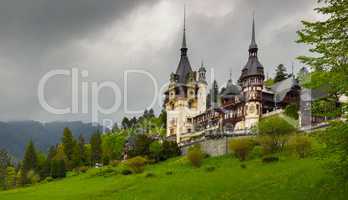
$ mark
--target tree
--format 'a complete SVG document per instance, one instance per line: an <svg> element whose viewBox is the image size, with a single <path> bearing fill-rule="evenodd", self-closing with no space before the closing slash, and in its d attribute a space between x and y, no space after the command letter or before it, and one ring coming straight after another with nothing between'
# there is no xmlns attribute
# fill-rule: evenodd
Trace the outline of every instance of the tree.
<svg viewBox="0 0 348 200"><path fill-rule="evenodd" d="M66 171L65 164L63 160L53 160L51 163L51 177L54 178L62 178L66 176Z"/></svg>
<svg viewBox="0 0 348 200"><path fill-rule="evenodd" d="M5 189L11 189L16 187L16 171L14 167L7 167L6 171L7 175L6 176Z"/></svg>
<svg viewBox="0 0 348 200"><path fill-rule="evenodd" d="M347 182L348 180L348 124L343 122L333 122L329 128L323 131L322 138L326 148L324 150L325 153L328 154L328 168L332 173L336 175L341 179Z"/></svg>
<svg viewBox="0 0 348 200"><path fill-rule="evenodd" d="M6 189L7 169L10 164L11 160L11 159L8 153L5 149L0 149L0 188Z"/></svg>
<svg viewBox="0 0 348 200"><path fill-rule="evenodd" d="M149 137L145 135L141 134L140 134L133 136L134 138L134 144L131 145L131 148L128 153L130 157L140 156L144 156L149 155L149 147L153 140Z"/></svg>
<svg viewBox="0 0 348 200"><path fill-rule="evenodd" d="M333 98L336 103L340 95L348 93L348 38L347 25L348 19L347 15L348 3L344 0L317 0L323 6L315 9L316 12L327 17L325 20L317 21L314 22L302 21L303 26L302 30L298 31L298 38L297 42L310 45L310 52L314 54L310 56L303 56L297 57L301 62L311 67L312 69L308 79L304 84L305 87L313 89L317 89L319 88L327 93L329 98Z"/></svg>
<svg viewBox="0 0 348 200"><path fill-rule="evenodd" d="M242 138L240 139L234 139L230 141L229 146L230 149L240 161L245 161L247 158L249 154L253 147L253 142L251 139L247 138Z"/></svg>
<svg viewBox="0 0 348 200"><path fill-rule="evenodd" d="M75 144L75 142L72 134L69 128L65 128L63 132L62 143L65 155L66 155L69 161L72 160L72 156Z"/></svg>
<svg viewBox="0 0 348 200"><path fill-rule="evenodd" d="M81 133L78 139L78 145L79 151L81 162L82 166L83 165L87 164L88 160L88 157L86 153L85 144L85 140L82 134Z"/></svg>
<svg viewBox="0 0 348 200"><path fill-rule="evenodd" d="M284 65L283 64L279 64L276 68L276 74L274 80L275 83L287 79L288 75L286 72L286 69Z"/></svg>
<svg viewBox="0 0 348 200"><path fill-rule="evenodd" d="M102 143L101 134L98 132L97 132L92 135L90 140L91 150L91 164L95 165L96 163L100 163L102 159Z"/></svg>
<svg viewBox="0 0 348 200"><path fill-rule="evenodd" d="M37 164L38 161L37 157L37 153L34 145L32 141L31 140L27 146L24 157L23 162L23 169L25 174L31 170L36 170L38 165Z"/></svg>
<svg viewBox="0 0 348 200"><path fill-rule="evenodd" d="M295 131L296 129L284 119L278 116L270 116L272 117L267 117L260 120L257 126L259 134L263 136L269 137L271 141L270 148L272 152L279 150L283 150L287 141L289 135Z"/></svg>
<svg viewBox="0 0 348 200"><path fill-rule="evenodd" d="M106 134L102 136L102 150L104 158L106 157L110 160L116 160L121 159L123 151L124 143L125 145L125 140L126 138L124 134L118 133L113 133L109 134Z"/></svg>
<svg viewBox="0 0 348 200"><path fill-rule="evenodd" d="M51 163L55 156L57 152L57 150L55 146L51 146L49 149L46 159L40 171L40 177L43 179L47 177L51 176Z"/></svg>
<svg viewBox="0 0 348 200"><path fill-rule="evenodd" d="M200 167L202 163L204 156L203 152L202 151L200 146L198 145L191 147L188 149L187 156L187 158L194 167Z"/></svg>
<svg viewBox="0 0 348 200"><path fill-rule="evenodd" d="M121 123L123 129L131 128L130 127L130 122L128 118L126 117L124 117Z"/></svg>
<svg viewBox="0 0 348 200"><path fill-rule="evenodd" d="M149 149L151 157L157 161L160 161L162 156L163 148L162 144L158 141L155 141L150 144Z"/></svg>

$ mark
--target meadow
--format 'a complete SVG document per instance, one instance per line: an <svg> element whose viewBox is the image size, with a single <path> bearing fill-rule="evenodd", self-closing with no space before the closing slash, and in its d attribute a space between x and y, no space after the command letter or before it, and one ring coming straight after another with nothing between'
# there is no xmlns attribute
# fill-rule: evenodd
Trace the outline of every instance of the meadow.
<svg viewBox="0 0 348 200"><path fill-rule="evenodd" d="M184 157L175 158L159 164L148 165L143 174L123 175L118 172L118 168L100 169L92 169L81 175L69 174L68 178L47 183L41 183L30 187L0 192L0 200L12 200L16 199L29 200L50 199L48 200L94 199L98 200L119 199L208 199L243 199L262 200L266 199L299 200L315 199L320 200L344 200L348 195L348 187L337 184L335 178L325 171L320 160L313 158L300 159L289 156L281 156L279 162L264 164L261 160L256 158L244 162L245 168L241 167L241 162L230 155L219 157L213 157L205 159L202 166L198 168L192 167Z"/></svg>

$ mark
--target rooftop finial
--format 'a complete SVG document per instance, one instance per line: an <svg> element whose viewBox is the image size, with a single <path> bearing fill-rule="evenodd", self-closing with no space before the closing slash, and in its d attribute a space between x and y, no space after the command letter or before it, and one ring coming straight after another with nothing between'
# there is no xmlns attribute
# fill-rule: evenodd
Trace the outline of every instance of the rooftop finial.
<svg viewBox="0 0 348 200"><path fill-rule="evenodd" d="M202 58L201 62L201 66L203 69L204 65L204 60Z"/></svg>
<svg viewBox="0 0 348 200"><path fill-rule="evenodd" d="M233 81L232 80L232 69L230 69L229 78L229 80Z"/></svg>
<svg viewBox="0 0 348 200"><path fill-rule="evenodd" d="M182 48L187 48L186 41L186 5L184 5L184 20L183 35Z"/></svg>
<svg viewBox="0 0 348 200"><path fill-rule="evenodd" d="M257 48L257 46L255 36L255 11L253 11L253 15L252 26L252 34L251 43L249 47L249 49L253 49Z"/></svg>

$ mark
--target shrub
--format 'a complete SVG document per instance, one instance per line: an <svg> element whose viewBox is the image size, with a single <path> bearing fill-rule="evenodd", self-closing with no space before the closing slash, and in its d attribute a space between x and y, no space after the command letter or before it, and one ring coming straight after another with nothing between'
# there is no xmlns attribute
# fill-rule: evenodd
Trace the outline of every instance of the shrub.
<svg viewBox="0 0 348 200"><path fill-rule="evenodd" d="M48 182L46 183L51 182L55 180L51 177L46 177L44 181L44 182Z"/></svg>
<svg viewBox="0 0 348 200"><path fill-rule="evenodd" d="M86 166L82 166L78 168L78 171L81 173L86 173L87 172L89 168Z"/></svg>
<svg viewBox="0 0 348 200"><path fill-rule="evenodd" d="M149 172L147 173L146 173L145 177L147 178L151 178L157 176L153 173Z"/></svg>
<svg viewBox="0 0 348 200"><path fill-rule="evenodd" d="M187 158L194 167L200 167L202 163L203 157L204 159L204 153L201 151L201 147L199 145L195 145L197 146L194 146L190 148L189 149L187 154Z"/></svg>
<svg viewBox="0 0 348 200"><path fill-rule="evenodd" d="M250 153L250 156L248 157L255 158L259 158L263 156L263 149L261 145L256 145L258 146L254 146L254 147Z"/></svg>
<svg viewBox="0 0 348 200"><path fill-rule="evenodd" d="M270 116L272 117L267 117L260 120L257 127L260 135L269 137L268 146L267 150L270 150L272 154L273 153L277 151L282 151L284 148L288 139L288 136L296 130L295 128L284 119L278 116Z"/></svg>
<svg viewBox="0 0 348 200"><path fill-rule="evenodd" d="M126 161L125 163L133 173L142 173L144 170L147 160L144 158L140 156L139 156L132 158Z"/></svg>
<svg viewBox="0 0 348 200"><path fill-rule="evenodd" d="M120 163L120 161L118 160L112 160L110 163L111 166L113 167L117 167Z"/></svg>
<svg viewBox="0 0 348 200"><path fill-rule="evenodd" d="M162 156L164 160L167 159L181 155L181 151L180 148L179 148L177 143L172 141L168 141L164 140L162 145L163 147Z"/></svg>
<svg viewBox="0 0 348 200"><path fill-rule="evenodd" d="M172 171L168 171L164 174L168 175L172 175L174 173Z"/></svg>
<svg viewBox="0 0 348 200"><path fill-rule="evenodd" d="M205 168L205 171L210 172L214 171L215 169L215 167L213 166L209 166Z"/></svg>
<svg viewBox="0 0 348 200"><path fill-rule="evenodd" d="M155 141L151 143L149 147L150 154L151 158L152 158L157 162L161 160L163 156L161 155L163 151L163 147L161 143L159 141Z"/></svg>
<svg viewBox="0 0 348 200"><path fill-rule="evenodd" d="M267 156L263 158L262 161L264 163L278 162L279 160L279 158L275 156Z"/></svg>
<svg viewBox="0 0 348 200"><path fill-rule="evenodd" d="M246 165L243 163L239 166L243 169L246 169Z"/></svg>
<svg viewBox="0 0 348 200"><path fill-rule="evenodd" d="M305 158L310 153L311 149L311 141L309 137L305 135L295 135L297 136L293 136L290 140L290 149L294 151L300 158Z"/></svg>
<svg viewBox="0 0 348 200"><path fill-rule="evenodd" d="M253 142L251 139L247 138L242 138L240 139L234 139L230 141L229 146L230 150L233 151L235 156L241 161L242 161L246 160L249 153L253 148Z"/></svg>
<svg viewBox="0 0 348 200"><path fill-rule="evenodd" d="M116 170L110 167L105 167L107 168L103 168L98 171L98 173L96 173L96 176L105 176L103 177L111 176L117 174Z"/></svg>
<svg viewBox="0 0 348 200"><path fill-rule="evenodd" d="M286 115L294 119L298 119L299 115L298 114L298 109L299 111L298 105L294 104L289 104L291 105L287 105L284 112Z"/></svg>
<svg viewBox="0 0 348 200"><path fill-rule="evenodd" d="M127 167L123 167L125 168L121 168L121 174L124 175L128 175L132 174L132 171Z"/></svg>
<svg viewBox="0 0 348 200"><path fill-rule="evenodd" d="M31 184L35 184L39 182L40 181L40 177L39 175L34 172L36 171L30 170L27 174L27 181L28 179Z"/></svg>
<svg viewBox="0 0 348 200"><path fill-rule="evenodd" d="M328 170L334 174L339 178L346 181L348 180L348 123L340 122L333 122L329 128L324 131L322 137L323 141L326 145L325 153L327 154L328 159L329 157Z"/></svg>

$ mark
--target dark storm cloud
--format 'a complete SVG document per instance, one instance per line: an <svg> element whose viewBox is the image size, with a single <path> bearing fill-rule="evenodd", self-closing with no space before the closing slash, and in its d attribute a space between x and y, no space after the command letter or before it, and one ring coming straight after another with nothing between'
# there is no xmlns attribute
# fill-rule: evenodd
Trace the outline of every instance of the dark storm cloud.
<svg viewBox="0 0 348 200"><path fill-rule="evenodd" d="M182 13L183 3L187 4L187 34L191 64L196 68L204 58L208 70L214 67L215 77L222 86L228 77L228 73L232 68L234 81L238 78L241 69L247 60L247 49L250 41L251 21L253 10L256 17L257 41L259 48L260 59L267 72L273 72L273 68L280 63L288 65L299 55L306 53L306 48L295 43L297 31L300 27L300 19L312 18L316 0L218 0L193 0L187 1L151 0L147 1L135 0L63 0L57 1L35 0L9 0L0 2L0 93L3 98L0 104L0 120L27 119L34 119L46 121L57 120L90 120L90 116L80 115L52 115L43 110L38 103L37 94L37 84L43 74L52 69L76 67L89 70L90 74L89 79L94 81L113 80L117 81L122 89L123 73L124 69L142 69L151 72L160 85L168 81L169 74L176 70L182 34ZM142 109L151 102L153 91L152 85L148 78L132 78L129 84L129 104L131 108ZM57 106L70 105L70 83L68 79L53 80L48 86L47 95L50 102ZM105 105L109 105L113 97L106 94L100 101ZM123 109L113 115L111 119L119 119L123 114ZM159 112L160 106L155 107ZM301 66L295 62L296 67Z"/></svg>

